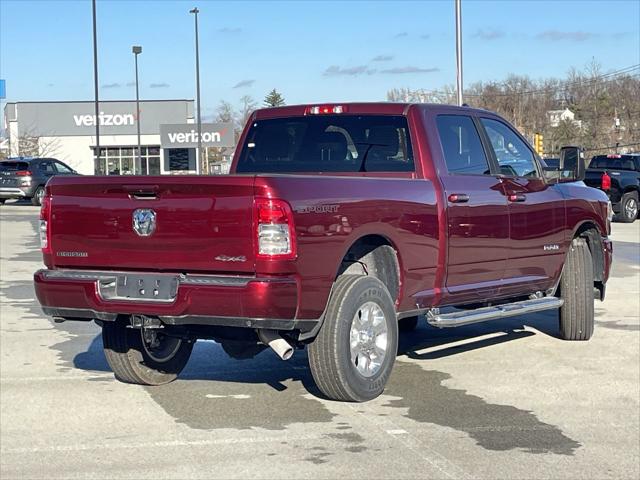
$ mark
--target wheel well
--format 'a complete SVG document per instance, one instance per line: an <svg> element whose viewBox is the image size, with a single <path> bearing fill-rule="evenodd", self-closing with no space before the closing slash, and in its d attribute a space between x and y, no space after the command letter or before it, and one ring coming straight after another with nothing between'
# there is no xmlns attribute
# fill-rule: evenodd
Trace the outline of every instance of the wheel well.
<svg viewBox="0 0 640 480"><path fill-rule="evenodd" d="M343 258L337 276L348 274L370 275L379 279L388 289L395 302L399 298L401 282L399 258L397 251L388 239L379 235L369 235L358 239L349 249Z"/></svg>
<svg viewBox="0 0 640 480"><path fill-rule="evenodd" d="M604 261L604 257L602 241L600 233L595 224L587 222L581 225L573 238L584 238L586 241L590 251L593 264L593 269L595 286L601 290L603 289Z"/></svg>

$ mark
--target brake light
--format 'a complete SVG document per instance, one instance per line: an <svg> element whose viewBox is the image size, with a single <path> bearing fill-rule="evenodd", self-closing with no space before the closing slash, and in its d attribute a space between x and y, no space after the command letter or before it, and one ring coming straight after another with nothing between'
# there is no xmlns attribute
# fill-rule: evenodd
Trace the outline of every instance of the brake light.
<svg viewBox="0 0 640 480"><path fill-rule="evenodd" d="M606 171L602 174L601 181L601 190L606 191L610 190L611 186L611 178Z"/></svg>
<svg viewBox="0 0 640 480"><path fill-rule="evenodd" d="M310 106L305 109L305 114L310 114L314 115L319 114L340 114L346 112L346 107L341 105L321 105L319 106Z"/></svg>
<svg viewBox="0 0 640 480"><path fill-rule="evenodd" d="M41 249L44 254L51 254L51 241L50 243L51 235L51 204L52 200L50 195L46 195L42 200L40 213L39 232Z"/></svg>
<svg viewBox="0 0 640 480"><path fill-rule="evenodd" d="M618 154L611 154L607 155L607 158L622 158L622 155Z"/></svg>
<svg viewBox="0 0 640 480"><path fill-rule="evenodd" d="M265 198L256 198L254 204L254 217L256 240L256 254L257 258L268 259L294 259L296 256L296 248L295 231L292 210L288 203L282 200Z"/></svg>
<svg viewBox="0 0 640 480"><path fill-rule="evenodd" d="M19 170L21 171L16 171L15 174L17 176L32 176L32 172L28 170Z"/></svg>

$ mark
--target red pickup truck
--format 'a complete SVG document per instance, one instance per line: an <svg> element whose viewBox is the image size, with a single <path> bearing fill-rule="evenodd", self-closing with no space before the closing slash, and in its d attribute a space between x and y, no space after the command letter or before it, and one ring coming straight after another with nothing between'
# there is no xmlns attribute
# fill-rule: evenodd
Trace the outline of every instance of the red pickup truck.
<svg viewBox="0 0 640 480"><path fill-rule="evenodd" d="M174 380L189 359L193 344L199 338L216 339L229 354L240 357L268 345L282 358L287 360L296 348L308 347L310 369L319 388L330 399L365 402L383 392L397 354L399 329L411 330L422 315L435 327L449 327L558 308L560 336L568 340L588 340L593 333L595 297L603 301L612 257L610 234L611 211L606 194L583 184L584 165L577 161L568 172L546 166L519 133L497 114L472 108L421 104L357 103L282 107L255 111L246 125L229 176L143 177L57 177L48 182L41 212L40 232L45 268L35 273L35 291L45 313L57 320L94 320L102 326L105 355L118 380L154 386Z"/></svg>

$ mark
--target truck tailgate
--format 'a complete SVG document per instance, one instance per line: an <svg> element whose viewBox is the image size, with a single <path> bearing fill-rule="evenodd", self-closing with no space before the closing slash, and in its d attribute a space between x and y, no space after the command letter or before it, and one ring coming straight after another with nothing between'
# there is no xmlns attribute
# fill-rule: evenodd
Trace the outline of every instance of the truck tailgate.
<svg viewBox="0 0 640 480"><path fill-rule="evenodd" d="M177 272L253 273L255 269L252 235L253 188L254 176L164 177L87 177L57 177L48 183L47 191L51 196L51 241L53 266L57 268L83 268L117 270L145 270ZM144 228L135 229L133 215L138 210L142 210L142 220L155 216L155 229L146 237Z"/></svg>

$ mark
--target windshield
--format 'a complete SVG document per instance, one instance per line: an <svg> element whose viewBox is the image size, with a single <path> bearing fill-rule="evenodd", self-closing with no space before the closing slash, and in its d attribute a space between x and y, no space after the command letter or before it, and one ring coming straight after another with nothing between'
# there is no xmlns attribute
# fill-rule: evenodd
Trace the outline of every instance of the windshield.
<svg viewBox="0 0 640 480"><path fill-rule="evenodd" d="M341 172L405 172L414 171L414 164L406 119L401 116L380 116L318 115L316 116L293 117L256 121L251 125L236 168L237 173Z"/></svg>
<svg viewBox="0 0 640 480"><path fill-rule="evenodd" d="M13 171L28 170L29 166L28 162L14 161L4 161L0 163L0 171L7 171L11 172Z"/></svg>

